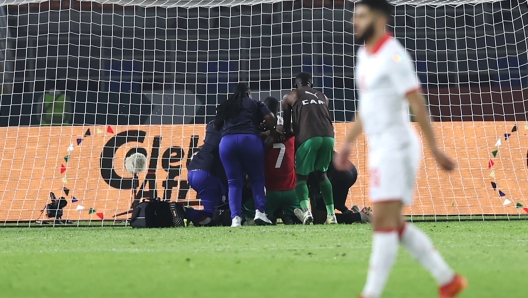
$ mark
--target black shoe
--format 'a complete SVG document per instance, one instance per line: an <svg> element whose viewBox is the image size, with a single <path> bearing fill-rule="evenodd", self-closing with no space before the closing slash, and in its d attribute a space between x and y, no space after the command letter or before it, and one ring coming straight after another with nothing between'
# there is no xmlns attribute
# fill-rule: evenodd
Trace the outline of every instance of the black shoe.
<svg viewBox="0 0 528 298"><path fill-rule="evenodd" d="M185 209L181 203L171 202L169 204L171 212L173 216L173 226L176 227L184 227L185 225L185 220L184 222L185 216Z"/></svg>

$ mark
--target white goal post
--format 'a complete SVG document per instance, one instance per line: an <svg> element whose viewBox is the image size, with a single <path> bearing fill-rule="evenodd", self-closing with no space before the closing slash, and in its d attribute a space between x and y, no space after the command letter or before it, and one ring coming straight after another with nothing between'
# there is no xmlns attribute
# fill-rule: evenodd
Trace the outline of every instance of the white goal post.
<svg viewBox="0 0 528 298"><path fill-rule="evenodd" d="M248 82L255 98L282 97L292 86L292 79L298 72L307 71L313 73L315 87L327 94L335 123L337 147L343 139L357 106L356 90L353 73L357 47L350 22L355 1L335 0L266 1L262 0L199 0L25 1L9 0L0 11L0 66L1 70L0 137L0 225L31 225L48 221L46 206L50 202L50 192L67 200L62 219L78 225L124 224L124 216L113 216L129 209L132 198L134 183L124 164L125 158L139 151L148 158L148 170L139 175L138 193L200 207L200 201L187 184L187 165L204 141L204 125L214 117L216 105L225 99L235 82ZM459 169L449 176L439 170L425 147L414 203L404 211L414 219L481 219L496 218L519 219L528 216L528 51L528 6L525 1L410 1L396 1L391 30L413 56L442 148L457 159ZM359 171L358 181L350 190L348 204L369 205L365 139L359 139L352 158Z"/></svg>
<svg viewBox="0 0 528 298"><path fill-rule="evenodd" d="M123 6L159 7L173 7L196 8L229 7L264 4L270 4L284 2L283 0L104 0L96 1L82 0L78 2L93 2L103 4L115 4ZM432 6L454 5L477 4L483 4L496 2L500 2L503 0L475 0L471 1L457 0L434 0L430 1L424 0L396 0L390 2L394 5ZM17 0L4 0L1 5L18 5L32 3L41 3L47 1ZM350 2L356 2L359 0L352 0Z"/></svg>

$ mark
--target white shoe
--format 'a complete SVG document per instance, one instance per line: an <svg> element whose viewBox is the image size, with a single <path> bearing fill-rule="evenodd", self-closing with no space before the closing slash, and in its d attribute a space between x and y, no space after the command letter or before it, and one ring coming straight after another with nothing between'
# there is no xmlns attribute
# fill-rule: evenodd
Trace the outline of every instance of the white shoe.
<svg viewBox="0 0 528 298"><path fill-rule="evenodd" d="M261 212L258 210L256 210L254 221L256 225L272 225L272 224L271 220L269 220L266 214Z"/></svg>
<svg viewBox="0 0 528 298"><path fill-rule="evenodd" d="M361 218L361 223L369 223L371 222L372 214L372 209L369 207L365 207L361 210L360 214Z"/></svg>
<svg viewBox="0 0 528 298"><path fill-rule="evenodd" d="M309 225L313 223L313 218L312 213L308 210L304 211L298 208L294 210L294 213L298 219L302 222L303 225Z"/></svg>
<svg viewBox="0 0 528 298"><path fill-rule="evenodd" d="M237 216L232 219L232 223L231 227L241 227L242 219L241 217Z"/></svg>
<svg viewBox="0 0 528 298"><path fill-rule="evenodd" d="M325 224L329 225L327 224L338 224L337 219L335 214L331 215L327 215L327 217L325 223Z"/></svg>

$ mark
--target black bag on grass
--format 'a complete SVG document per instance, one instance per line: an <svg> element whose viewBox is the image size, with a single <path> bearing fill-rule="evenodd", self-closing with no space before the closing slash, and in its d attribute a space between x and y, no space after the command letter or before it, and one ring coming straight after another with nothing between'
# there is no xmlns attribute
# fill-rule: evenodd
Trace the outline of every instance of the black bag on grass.
<svg viewBox="0 0 528 298"><path fill-rule="evenodd" d="M216 207L213 217L212 221L212 225L215 226L230 226L232 221L231 218L231 214L230 210L229 205L228 203L223 204L223 205Z"/></svg>
<svg viewBox="0 0 528 298"><path fill-rule="evenodd" d="M134 208L130 222L132 227L137 228L156 228L180 226L184 226L183 218L179 209L183 208L181 205L174 202L170 202L155 200L151 200L147 201L143 201Z"/></svg>

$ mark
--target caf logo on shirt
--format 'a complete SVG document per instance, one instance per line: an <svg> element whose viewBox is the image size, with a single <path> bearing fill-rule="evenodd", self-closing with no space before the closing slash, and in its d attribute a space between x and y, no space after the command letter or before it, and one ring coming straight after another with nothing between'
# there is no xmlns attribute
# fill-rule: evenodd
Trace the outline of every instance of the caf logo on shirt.
<svg viewBox="0 0 528 298"><path fill-rule="evenodd" d="M302 100L302 104L304 105L313 104L317 104L321 105L326 104L326 102L318 99L319 100L315 100L314 99L310 100Z"/></svg>

